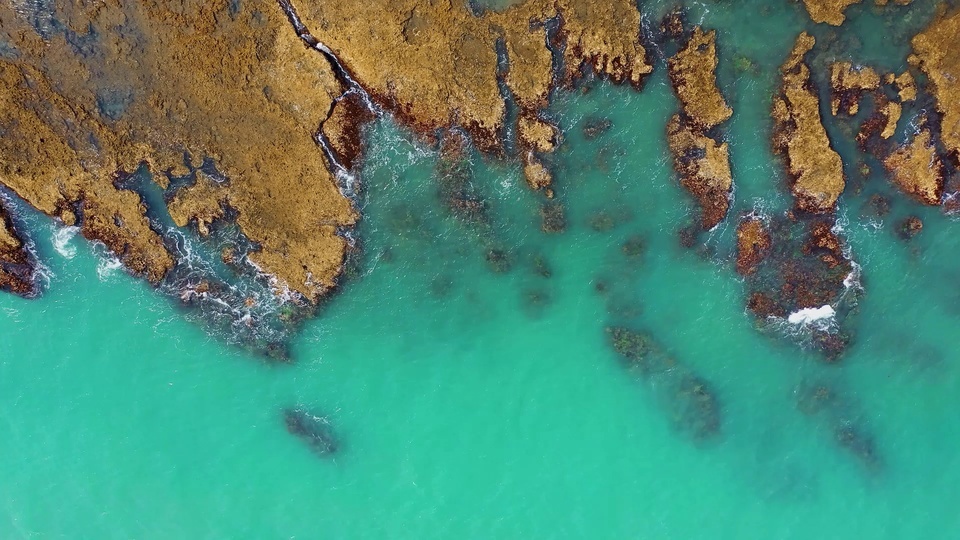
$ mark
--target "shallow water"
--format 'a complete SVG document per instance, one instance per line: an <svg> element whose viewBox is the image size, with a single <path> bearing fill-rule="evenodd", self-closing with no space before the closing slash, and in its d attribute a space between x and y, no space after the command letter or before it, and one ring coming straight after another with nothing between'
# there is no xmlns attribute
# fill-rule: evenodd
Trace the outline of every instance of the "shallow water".
<svg viewBox="0 0 960 540"><path fill-rule="evenodd" d="M844 194L839 210L853 257L862 267L864 293L850 322L855 339L840 365L828 365L790 339L791 328L760 332L744 309L745 286L732 269L733 220L701 238L697 248L681 248L677 231L694 221L696 210L671 171L663 128L677 106L660 65L642 93L601 83L557 96L550 112L565 132L565 143L553 158L567 229L562 235L541 232L540 199L523 184L518 163L471 158L470 182L489 205L489 225L456 217L438 197L437 153L418 144L386 118L373 129L363 179L362 259L356 276L293 341L294 365L272 365L208 335L170 300L117 269L81 238L63 238L41 217L22 212L49 275L49 289L36 301L0 295L0 409L6 435L1 438L0 537L5 538L542 538L943 538L960 534L953 493L960 478L960 428L953 417L960 394L959 358L949 338L958 322L960 223L899 196L879 174L865 180L862 192ZM690 17L718 30L721 85L736 113L727 126L737 187L731 217L756 209L775 214L791 205L779 164L770 153L768 112L777 70L800 29L813 27L799 4L693 4ZM678 426L675 393L663 378L638 376L624 368L604 329L614 325L645 329L671 358L708 383L721 405L719 434L699 441ZM870 2L848 11L863 48L840 53L898 68L907 49L875 39L882 21L897 20L896 11L874 16ZM295 407L326 418L339 443L336 453L320 455L284 428L284 411ZM861 209L873 192L893 200L893 212L880 223L863 219ZM911 213L924 218L924 231L909 244L896 237L896 222ZM868 461L837 442L850 429L874 445ZM585 122L610 118L611 130L589 141L581 133ZM738 55L756 66L739 74L733 67ZM673 4L647 7L658 15ZM931 13L919 2L908 12Z"/></svg>

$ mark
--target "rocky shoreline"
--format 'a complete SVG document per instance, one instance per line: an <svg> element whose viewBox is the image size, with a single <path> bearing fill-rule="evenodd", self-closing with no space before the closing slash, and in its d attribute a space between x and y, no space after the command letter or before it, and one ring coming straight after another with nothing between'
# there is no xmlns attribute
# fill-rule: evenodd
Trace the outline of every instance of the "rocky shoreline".
<svg viewBox="0 0 960 540"><path fill-rule="evenodd" d="M347 3L330 0L283 0L266 10L222 0L171 7L158 0L134 3L106 0L96 6L56 5L50 25L42 28L22 10L0 5L0 39L12 52L0 57L0 182L27 203L66 226L76 226L85 238L102 243L133 273L160 287L182 287L175 293L193 300L226 288L217 276L199 277L186 271L173 229L203 240L229 228L233 241L220 246L219 263L241 278L253 275L269 284L277 300L312 312L343 279L348 255L358 242L350 232L360 218L357 203L366 127L385 113L442 154L437 189L452 213L470 223L489 228L490 209L460 169L468 152L518 163L529 186L539 193L542 232L559 235L567 230L567 212L555 184L555 153L565 136L547 111L554 93L594 77L641 90L660 57L680 106L664 128L679 183L699 203L699 224L688 230L712 230L728 219L734 186L726 127L734 112L719 87L717 33L697 25L688 27L680 10L667 16L658 29L650 29L633 1L527 0L495 12L455 3L414 1ZM747 282L748 307L759 317L783 317L807 309L836 308L856 267L837 227L837 205L851 181L828 124L865 116L855 142L885 168L895 186L920 203L949 210L959 187L951 182L960 160L960 86L951 74L958 69L954 36L960 32L960 12L942 14L912 40L911 69L888 74L846 59L832 59L825 75L813 34L802 31L780 69L780 83L772 102L772 149L782 159L794 208L785 216L739 215L735 269ZM25 277L33 263L4 212L3 287L28 296L38 291ZM804 0L812 21L838 26L855 0ZM509 265L508 251L488 241L487 262L499 269ZM609 118L584 124L584 139L591 140L611 127ZM125 181L141 169L153 180L149 190ZM817 89L817 76L829 76L830 96ZM920 102L935 104L924 116L915 114ZM907 117L917 132L900 137ZM696 245L696 232L685 232L684 244ZM828 98L830 114L820 112Z"/></svg>

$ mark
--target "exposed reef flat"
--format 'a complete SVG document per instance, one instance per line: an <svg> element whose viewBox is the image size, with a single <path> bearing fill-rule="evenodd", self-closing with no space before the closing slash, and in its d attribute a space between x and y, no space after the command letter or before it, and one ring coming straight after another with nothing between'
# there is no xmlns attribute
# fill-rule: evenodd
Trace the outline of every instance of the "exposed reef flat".
<svg viewBox="0 0 960 540"><path fill-rule="evenodd" d="M875 91L880 87L880 77L875 70L867 66L855 65L850 62L836 62L831 65L831 73L830 77L832 90L831 105L831 112L835 117L841 109L848 115L856 115L859 110L859 102L864 92Z"/></svg>
<svg viewBox="0 0 960 540"><path fill-rule="evenodd" d="M558 137L556 126L542 117L552 88L569 84L590 70L615 82L640 86L652 69L640 40L640 14L633 2L622 0L599 3L586 0L529 0L499 12L471 13L466 2L356 2L341 0L306 0L295 3L300 17L313 36L333 52L344 67L378 105L429 140L454 126L465 128L480 151L497 155L505 152L509 101L518 107L516 130L519 155L525 163L524 171L530 185L536 189L548 188L553 178L540 156L552 152ZM500 71L500 60L506 63L505 73Z"/></svg>
<svg viewBox="0 0 960 540"><path fill-rule="evenodd" d="M159 185L166 187L171 177L191 176L206 158L230 181L203 185L175 196L177 220L205 224L219 216L211 201L234 208L239 229L257 246L248 259L276 281L278 290L291 290L314 302L335 283L343 262L346 242L337 231L354 223L358 215L337 188L335 177L312 136L343 90L326 58L305 47L276 5L262 10L247 2L235 6L230 1L184 2L176 7L157 1L129 3L110 0L93 4L57 3L54 9L55 30L41 34L11 4L0 5L0 39L12 45L17 54L0 58L0 125L0 181L33 206L68 225L77 224L85 237L103 242L130 270L158 284L175 264L175 258L147 218L145 204L138 193L118 187L116 178L146 162Z"/></svg>
<svg viewBox="0 0 960 540"><path fill-rule="evenodd" d="M925 127L908 142L886 157L883 162L893 181L900 190L922 203L935 206L940 204L944 186L944 168L933 144L929 128Z"/></svg>
<svg viewBox="0 0 960 540"><path fill-rule="evenodd" d="M841 25L846 20L845 10L852 5L861 3L864 0L802 0L810 17L814 22L821 23L826 23L835 26ZM901 6L910 4L913 0L893 0L894 4ZM889 4L891 0L873 0L877 6L885 6Z"/></svg>
<svg viewBox="0 0 960 540"><path fill-rule="evenodd" d="M846 17L843 12L851 5L858 3L863 0L802 0L811 19L815 22L820 23L826 23L831 25L838 26L844 22Z"/></svg>
<svg viewBox="0 0 960 540"><path fill-rule="evenodd" d="M359 216L338 188L338 177L351 169L363 153L362 126L376 117L371 105L387 110L427 139L453 126L465 129L478 149L500 156L507 147L507 103L517 104L516 144L529 183L537 189L549 187L553 175L540 157L553 151L560 138L556 127L542 117L551 90L591 72L639 87L652 68L640 43L640 14L632 2L530 1L503 11L473 15L465 4L304 1L303 6L270 5L267 10L228 1L188 2L176 8L154 1L132 4L111 0L95 5L67 4L52 6L51 23L37 29L29 7L0 6L0 39L13 52L0 58L0 125L5 135L0 143L0 181L27 202L66 225L78 225L86 238L103 242L130 270L158 285L178 263L141 192L125 188L117 181L145 163L165 195L170 216L179 228L192 224L204 236L216 220L234 219L253 250L241 258L274 280L276 290L316 302L335 284L343 266L347 242L341 235ZM214 180L204 171L207 162L221 174ZM293 7L303 8L301 21Z"/></svg>
<svg viewBox="0 0 960 540"><path fill-rule="evenodd" d="M728 211L730 194L733 184L729 160L728 144L717 140L708 133L731 117L733 113L717 87L716 76L717 57L714 31L705 32L697 26L683 48L668 61L669 73L671 83L681 103L681 112L672 117L667 126L667 138L674 160L674 166L681 178L681 183L697 200L701 208L701 225L703 229L711 229L724 219Z"/></svg>
<svg viewBox="0 0 960 540"><path fill-rule="evenodd" d="M6 201L0 197L0 290L8 291L26 297L34 296L38 291L38 287L35 281L36 264L27 250L24 240L15 228L8 210Z"/></svg>
<svg viewBox="0 0 960 540"><path fill-rule="evenodd" d="M811 213L832 212L845 184L842 162L840 156L833 148L822 123L819 107L819 97L814 90L809 68L803 59L816 43L814 37L804 32L797 38L793 51L781 68L782 86L779 95L774 98L772 115L775 123L773 143L774 150L785 159L787 171L792 181L792 187L796 208Z"/></svg>
<svg viewBox="0 0 960 540"><path fill-rule="evenodd" d="M953 164L960 163L960 81L957 76L960 70L960 10L954 10L949 14L935 20L911 41L914 53L909 59L912 64L918 67L926 74L930 90L936 101L937 110L941 116L940 126L941 131L940 138ZM904 89L909 95L913 86L912 79L899 84L905 84Z"/></svg>

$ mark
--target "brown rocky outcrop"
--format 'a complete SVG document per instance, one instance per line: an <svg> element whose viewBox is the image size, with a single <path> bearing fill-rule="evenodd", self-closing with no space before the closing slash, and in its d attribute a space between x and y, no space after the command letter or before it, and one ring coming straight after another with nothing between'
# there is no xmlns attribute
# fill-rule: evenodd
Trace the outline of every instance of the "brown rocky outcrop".
<svg viewBox="0 0 960 540"><path fill-rule="evenodd" d="M733 111L726 103L717 86L716 75L717 58L714 31L705 32L697 26L683 48L668 61L669 73L671 83L681 103L680 113L672 117L667 126L667 140L673 156L674 167L680 176L682 186L697 199L701 209L701 227L706 230L711 229L724 219L729 208L729 199L733 184L729 160L728 143L720 142L706 133L731 118Z"/></svg>
<svg viewBox="0 0 960 540"><path fill-rule="evenodd" d="M952 12L935 20L924 30L912 39L911 43L914 53L909 59L912 64L920 68L927 76L929 88L937 103L937 110L941 116L941 132L940 137L953 163L960 163L960 80L957 75L960 71L960 42L957 38L960 34L960 9ZM904 87L909 94L912 85L907 83Z"/></svg>
<svg viewBox="0 0 960 540"><path fill-rule="evenodd" d="M863 0L802 0L809 15L814 22L821 23L826 23L835 26L841 25L846 19L844 12L848 7L855 4L859 4ZM913 0L892 0L895 4L901 6L910 4ZM891 0L873 0L877 6L886 6Z"/></svg>
<svg viewBox="0 0 960 540"><path fill-rule="evenodd" d="M771 237L764 222L761 218L751 216L742 220L737 229L737 256L736 267L739 274L747 276L756 272L758 266L767 255L772 245Z"/></svg>
<svg viewBox="0 0 960 540"><path fill-rule="evenodd" d="M855 65L850 62L836 62L831 65L831 86L832 90L831 103L832 114L836 116L841 110L849 115L856 115L859 109L859 100L865 92L871 92L877 90L880 85L880 77L877 72L868 66Z"/></svg>
<svg viewBox="0 0 960 540"><path fill-rule="evenodd" d="M186 176L208 158L230 181L219 189L237 212L237 222L243 233L260 247L248 257L264 272L276 278L278 289L288 288L314 301L334 284L342 266L346 241L337 234L338 227L349 226L358 218L349 201L342 196L313 135L342 91L326 58L306 48L275 4L262 9L244 1L237 9L229 0L185 1L174 6L154 0L131 2L107 0L94 3L56 2L55 15L66 30L41 33L31 26L28 15L7 4L0 6L0 38L17 50L14 56L0 58L0 148L0 181L34 207L69 224L78 224L85 237L105 243L129 269L157 284L174 265L174 259L146 217L146 209L138 193L115 186L116 177L146 162L159 185L167 186L167 175ZM189 189L173 199L180 223L187 217L208 224L211 206L190 198L206 194L205 190ZM78 55L74 45L80 40L89 49Z"/></svg>
<svg viewBox="0 0 960 540"><path fill-rule="evenodd" d="M833 211L837 200L844 188L845 182L841 158L833 148L822 123L819 107L819 99L814 89L809 68L803 59L815 44L815 39L804 31L798 38L792 52L781 68L782 84L779 95L774 98L772 115L775 122L773 144L774 150L785 159L787 171L792 181L792 190L797 208L810 213L827 213Z"/></svg>
<svg viewBox="0 0 960 540"><path fill-rule="evenodd" d="M520 110L517 128L519 148L528 183L537 190L551 185L552 177L538 154L551 153L557 141L557 128L540 117L552 88L560 84L570 84L589 70L616 83L629 83L639 88L645 76L653 70L640 43L640 13L631 1L594 2L587 0L529 0L499 12L470 13L466 2L423 2L400 0L388 3L341 0L303 0L296 3L300 16L313 35L334 53L348 71L382 108L395 114L398 119L433 143L435 134L456 126L467 130L479 151L495 154L503 153L507 105L499 87L497 41L502 41L508 66L501 78ZM554 80L553 61L554 50L563 49L561 80ZM558 21L557 35L547 36L547 22ZM553 51L548 47L548 38L556 44Z"/></svg>
<svg viewBox="0 0 960 540"><path fill-rule="evenodd" d="M826 23L835 26L839 26L844 22L846 17L843 12L851 5L859 3L862 0L802 0L810 17L814 22L821 23Z"/></svg>
<svg viewBox="0 0 960 540"><path fill-rule="evenodd" d="M920 132L909 141L883 159L883 163L895 185L903 192L924 204L936 206L940 204L944 186L944 169L932 141L931 134L928 127L924 126Z"/></svg>
<svg viewBox="0 0 960 540"><path fill-rule="evenodd" d="M668 123L667 132L668 143L674 158L674 166L680 176L682 186L697 199L701 209L701 227L707 231L720 223L727 214L729 207L729 197L732 186L732 176L729 161L728 143L718 143L682 120L680 115L674 115Z"/></svg>

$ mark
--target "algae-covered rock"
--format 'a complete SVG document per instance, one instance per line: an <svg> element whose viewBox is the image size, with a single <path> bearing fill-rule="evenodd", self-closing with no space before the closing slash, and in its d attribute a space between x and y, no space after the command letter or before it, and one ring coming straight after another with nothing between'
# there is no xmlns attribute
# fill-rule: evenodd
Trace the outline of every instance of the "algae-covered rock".
<svg viewBox="0 0 960 540"><path fill-rule="evenodd" d="M773 149L784 158L788 174L792 180L792 189L797 208L806 212L817 213L832 212L845 184L842 161L838 153L834 150L822 123L819 107L819 98L814 90L809 67L805 62L805 57L815 44L815 39L805 32L800 34L790 55L781 68L782 82L779 95L774 98L772 114L775 126Z"/></svg>

